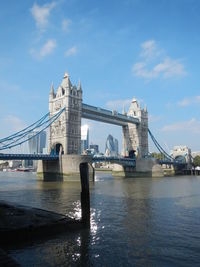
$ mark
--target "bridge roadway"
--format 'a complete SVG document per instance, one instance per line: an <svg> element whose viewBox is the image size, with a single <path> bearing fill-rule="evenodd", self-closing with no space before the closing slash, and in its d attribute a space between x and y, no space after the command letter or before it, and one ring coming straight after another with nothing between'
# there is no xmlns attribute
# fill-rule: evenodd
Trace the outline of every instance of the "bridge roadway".
<svg viewBox="0 0 200 267"><path fill-rule="evenodd" d="M130 158L116 157L112 157L98 156L94 156L92 160L94 162L107 162L119 164L125 166L135 167L136 165L136 158Z"/></svg>
<svg viewBox="0 0 200 267"><path fill-rule="evenodd" d="M59 155L40 154L6 154L0 153L0 160L49 160L47 161L57 160L59 159Z"/></svg>
<svg viewBox="0 0 200 267"><path fill-rule="evenodd" d="M183 166L188 164L186 163L175 160L174 161L168 160L159 160L159 164L162 165L162 164L171 165L176 165Z"/></svg>
<svg viewBox="0 0 200 267"><path fill-rule="evenodd" d="M46 160L48 161L59 160L59 155L43 154L6 154L0 153L0 160ZM104 157L106 156L96 157L94 156L92 160L94 162L106 162L115 163L126 166L132 166L132 167L136 165L136 161L135 158L131 158L115 157Z"/></svg>
<svg viewBox="0 0 200 267"><path fill-rule="evenodd" d="M97 107L96 107L82 103L82 118L94 120L98 121L112 124L120 126L125 126L129 123L135 124L139 124L140 123L138 118L137 117L133 117L121 114L116 111L111 111Z"/></svg>
<svg viewBox="0 0 200 267"><path fill-rule="evenodd" d="M52 161L57 160L59 159L59 155L45 154L8 154L0 153L0 160L43 160ZM134 158L115 157L95 156L94 156L92 160L94 162L107 162L119 164L125 166L135 167L136 165L136 159ZM187 164L182 162L177 161L163 160L159 160L159 164L162 165L164 164L169 165L183 166Z"/></svg>

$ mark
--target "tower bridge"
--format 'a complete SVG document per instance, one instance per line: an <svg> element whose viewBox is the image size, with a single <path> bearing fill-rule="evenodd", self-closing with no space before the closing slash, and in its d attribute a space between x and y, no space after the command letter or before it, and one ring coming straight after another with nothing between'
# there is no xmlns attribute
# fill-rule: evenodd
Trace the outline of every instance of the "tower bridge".
<svg viewBox="0 0 200 267"><path fill-rule="evenodd" d="M136 151L138 157L145 157L148 153L148 113L146 108L142 109L135 97L132 101L128 113L121 114L115 111L111 111L82 103L82 89L80 81L77 87L71 83L68 73L65 73L62 82L58 87L56 93L52 84L49 97L49 106L50 116L54 116L61 108L65 107L65 110L56 122L52 123L50 127L49 146L48 144L50 154L52 150L58 153L59 149L64 154L80 154L81 144L81 119L84 118L117 125L122 127L123 137L123 155L128 157L128 152L132 150Z"/></svg>
<svg viewBox="0 0 200 267"><path fill-rule="evenodd" d="M167 163L177 165L179 161L174 161L174 158L167 154L154 137L148 128L148 113L146 108L141 108L138 102L134 97L132 100L128 112L123 114L83 103L83 93L80 81L78 86L72 85L68 73L65 73L62 82L55 91L52 83L49 96L49 112L36 122L20 131L0 140L0 151L5 150L20 145L37 135L29 135L37 129L41 129L36 133L39 134L45 129L49 128L48 150L48 154L44 155L28 154L0 154L0 159L32 159L39 160L38 171L43 177L52 175L53 177L67 175L75 173L79 173L79 164L82 162L94 162L107 161L118 164L117 172L121 173L127 171L133 175L133 173L153 176L158 175L162 175L162 168L151 158L149 158L148 143L148 132L158 150L165 156ZM123 141L123 157L119 158L111 157L92 158L88 156L81 155L81 122L82 118L99 121L105 123L113 124L122 127ZM134 150L137 159L128 157Z"/></svg>

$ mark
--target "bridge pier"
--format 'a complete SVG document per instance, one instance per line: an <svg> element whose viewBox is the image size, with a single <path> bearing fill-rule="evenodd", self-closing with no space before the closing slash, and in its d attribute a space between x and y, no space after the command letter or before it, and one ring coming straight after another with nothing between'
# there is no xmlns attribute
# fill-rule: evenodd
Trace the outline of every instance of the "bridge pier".
<svg viewBox="0 0 200 267"><path fill-rule="evenodd" d="M155 160L151 158L139 158L141 159L136 159L136 167L117 165L119 164L114 164L114 167L112 172L113 176L128 177L163 177L164 175L164 173L162 167L158 164L157 164L156 160Z"/></svg>
<svg viewBox="0 0 200 267"><path fill-rule="evenodd" d="M91 176L90 178L92 181L93 177L92 157L87 155L60 155L58 160L53 161L41 160L38 163L37 175L39 179L41 179L45 181L80 181L80 174L79 167L80 163L87 162L90 166L90 170Z"/></svg>

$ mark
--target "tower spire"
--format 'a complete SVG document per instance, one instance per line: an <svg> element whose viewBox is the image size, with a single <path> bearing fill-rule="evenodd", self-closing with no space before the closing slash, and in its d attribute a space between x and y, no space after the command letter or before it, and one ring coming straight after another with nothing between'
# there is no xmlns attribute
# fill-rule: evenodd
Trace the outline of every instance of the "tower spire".
<svg viewBox="0 0 200 267"><path fill-rule="evenodd" d="M125 105L123 105L123 107L122 114L125 115L127 114L125 109Z"/></svg>
<svg viewBox="0 0 200 267"><path fill-rule="evenodd" d="M65 72L64 75L63 80L61 84L62 87L65 88L71 88L72 86L71 81L70 81L68 72Z"/></svg>
<svg viewBox="0 0 200 267"><path fill-rule="evenodd" d="M53 95L54 95L54 90L53 81L51 84L50 94Z"/></svg>
<svg viewBox="0 0 200 267"><path fill-rule="evenodd" d="M79 78L78 89L78 90L82 91L82 88L80 79Z"/></svg>

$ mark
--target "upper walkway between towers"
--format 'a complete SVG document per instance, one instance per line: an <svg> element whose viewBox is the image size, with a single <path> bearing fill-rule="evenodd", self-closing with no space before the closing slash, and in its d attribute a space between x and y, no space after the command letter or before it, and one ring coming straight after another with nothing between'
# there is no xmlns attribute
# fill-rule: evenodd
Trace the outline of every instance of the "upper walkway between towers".
<svg viewBox="0 0 200 267"><path fill-rule="evenodd" d="M82 103L82 118L94 120L106 123L108 123L120 126L125 126L129 123L135 124L139 124L140 123L138 118L136 117L129 116L125 114L118 113L117 111L112 111L105 109Z"/></svg>

